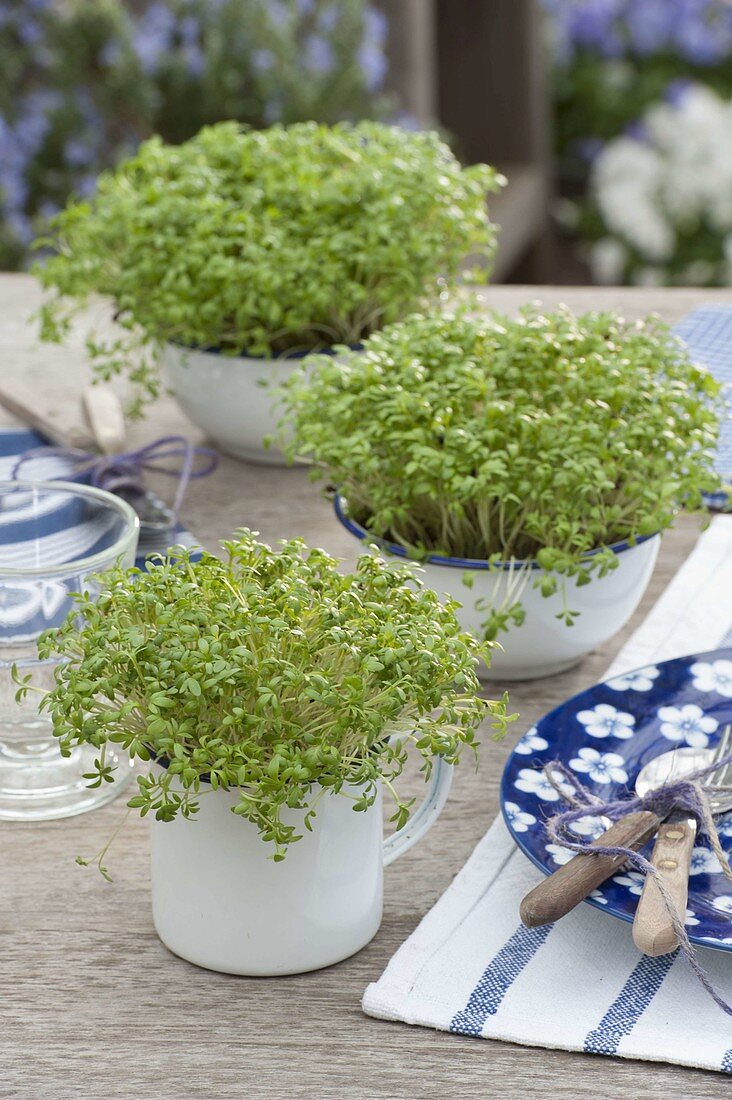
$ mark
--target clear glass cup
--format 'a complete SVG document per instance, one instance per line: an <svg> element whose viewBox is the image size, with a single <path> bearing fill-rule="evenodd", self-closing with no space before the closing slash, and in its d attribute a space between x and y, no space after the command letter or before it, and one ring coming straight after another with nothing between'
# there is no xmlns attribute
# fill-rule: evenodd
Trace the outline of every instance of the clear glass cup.
<svg viewBox="0 0 732 1100"><path fill-rule="evenodd" d="M42 695L32 691L22 703L15 702L16 687L10 673L15 662L21 674L31 672L34 685L45 690L53 686L56 661L39 661L36 640L45 629L62 624L72 604L72 593L99 591L95 576L117 563L126 567L134 564L139 525L138 517L128 503L102 490L66 482L0 481L0 819L39 820L70 816L90 810L114 798L131 774L131 763L124 753L109 762L117 765L116 782L91 790L83 778L98 752L92 748L76 748L70 757L62 758L48 715L37 708Z"/></svg>

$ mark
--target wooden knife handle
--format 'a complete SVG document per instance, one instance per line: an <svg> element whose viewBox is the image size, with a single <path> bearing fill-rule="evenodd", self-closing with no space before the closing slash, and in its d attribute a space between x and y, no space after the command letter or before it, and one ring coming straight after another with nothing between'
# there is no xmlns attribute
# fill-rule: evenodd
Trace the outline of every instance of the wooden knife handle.
<svg viewBox="0 0 732 1100"><path fill-rule="evenodd" d="M627 860L623 856L613 857L593 854L589 851L577 855L550 875L524 897L520 907L521 921L530 928L552 922L571 911L597 887L625 864ZM658 815L649 811L641 811L628 815L616 822L604 834L592 841L591 846L620 846L636 850L642 847L655 833L662 821Z"/></svg>
<svg viewBox="0 0 732 1100"><path fill-rule="evenodd" d="M97 446L101 453L107 455L117 454L124 451L126 439L126 427L121 403L115 391L108 385L96 384L86 388L82 394L82 402Z"/></svg>
<svg viewBox="0 0 732 1100"><path fill-rule="evenodd" d="M696 834L696 824L692 819L666 823L661 826L652 854L651 861L662 878L675 908L683 922L685 917L688 897L689 871ZM647 955L658 956L675 950L679 944L669 911L654 876L648 875L636 910L633 927L633 938L637 947Z"/></svg>

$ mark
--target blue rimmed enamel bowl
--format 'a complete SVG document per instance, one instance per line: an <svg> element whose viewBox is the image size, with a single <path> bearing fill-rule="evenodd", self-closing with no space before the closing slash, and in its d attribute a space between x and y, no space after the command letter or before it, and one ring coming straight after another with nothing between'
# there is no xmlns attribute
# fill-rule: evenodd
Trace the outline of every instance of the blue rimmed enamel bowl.
<svg viewBox="0 0 732 1100"><path fill-rule="evenodd" d="M522 680L554 675L574 665L587 654L613 637L629 620L644 594L655 564L660 544L660 534L639 538L634 544L619 542L609 548L616 554L617 567L603 576L593 576L590 584L578 585L573 577L566 582L567 605L578 614L570 626L561 619L565 604L561 591L545 598L534 584L543 574L536 562L506 562L490 568L488 562L431 555L419 563L424 583L442 596L450 596L462 605L457 614L463 629L482 639L490 611L520 601L525 613L522 624L512 623L497 637L501 647L493 650L489 669L482 665L478 674L485 680ZM385 553L406 559L407 555L402 547L377 539L349 516L347 502L336 494L334 505L337 518L350 533L365 543L377 543Z"/></svg>

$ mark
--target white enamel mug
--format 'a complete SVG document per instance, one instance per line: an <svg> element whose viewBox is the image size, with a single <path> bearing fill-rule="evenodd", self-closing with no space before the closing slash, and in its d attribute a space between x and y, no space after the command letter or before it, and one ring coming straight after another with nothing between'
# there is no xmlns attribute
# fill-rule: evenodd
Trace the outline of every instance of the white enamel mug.
<svg viewBox="0 0 732 1100"><path fill-rule="evenodd" d="M254 824L230 812L238 800L235 792L209 791L201 795L199 812L190 821L178 816L171 822L152 821L152 896L154 925L161 940L172 952L201 967L237 975L270 976L300 973L331 965L357 952L375 936L382 919L383 870L426 834L444 806L452 780L452 767L435 758L428 796L402 829L383 840L381 790L374 805L366 812L353 811L353 797L323 792L310 832L301 828L303 814L288 810L285 820L297 826L303 837L288 847L286 858L277 864L271 859L272 845L263 842Z"/></svg>

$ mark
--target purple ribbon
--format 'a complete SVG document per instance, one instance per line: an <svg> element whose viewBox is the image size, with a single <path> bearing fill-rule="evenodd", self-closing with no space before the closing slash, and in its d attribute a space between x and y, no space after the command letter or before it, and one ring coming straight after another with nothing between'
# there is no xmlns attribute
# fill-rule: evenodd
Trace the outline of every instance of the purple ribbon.
<svg viewBox="0 0 732 1100"><path fill-rule="evenodd" d="M175 523L184 497L190 481L210 475L218 465L218 455L210 448L192 445L184 436L170 435L156 440L138 449L114 455L101 455L73 448L43 446L29 450L19 457L12 471L11 478L16 479L23 465L32 459L52 456L70 460L75 465L68 479L81 481L112 493L145 494L144 477L145 473L155 473L179 479L171 509L171 523ZM205 461L196 468L196 461L202 457Z"/></svg>

